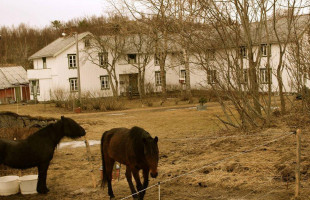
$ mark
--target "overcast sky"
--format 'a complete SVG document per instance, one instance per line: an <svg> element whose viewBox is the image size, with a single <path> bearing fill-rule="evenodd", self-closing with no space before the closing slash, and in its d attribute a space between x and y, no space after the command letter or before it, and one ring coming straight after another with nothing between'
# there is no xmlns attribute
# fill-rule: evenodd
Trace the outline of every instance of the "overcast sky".
<svg viewBox="0 0 310 200"><path fill-rule="evenodd" d="M17 26L21 23L24 23L30 26L34 26L40 28L50 25L52 21L56 20L65 21L75 18L89 16L97 15L98 16L103 14L112 7L104 0L0 0L0 26Z"/></svg>

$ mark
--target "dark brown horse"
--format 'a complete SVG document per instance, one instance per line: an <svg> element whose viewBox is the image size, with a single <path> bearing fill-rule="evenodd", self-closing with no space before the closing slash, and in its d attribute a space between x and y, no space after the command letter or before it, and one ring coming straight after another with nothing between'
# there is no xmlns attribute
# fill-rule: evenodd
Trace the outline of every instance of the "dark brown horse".
<svg viewBox="0 0 310 200"><path fill-rule="evenodd" d="M132 182L132 174L136 182L136 187L138 191L140 191L147 188L149 179L149 172L151 175L151 177L156 178L158 174L157 169L159 156L158 145L158 138L156 137L153 139L148 132L141 128L137 127L134 127L130 129L124 128L117 128L107 131L102 135L101 142L101 150L102 158L103 174L102 185L104 186L107 181L108 183L108 192L110 199L114 198L111 181L112 179L112 172L115 160L122 164L126 165L126 177L132 194L135 194L136 192L135 188ZM144 190L137 195L133 195L134 199L138 199L142 200L145 194ZM140 180L139 172L142 168L143 172L143 177L144 179L143 186Z"/></svg>
<svg viewBox="0 0 310 200"><path fill-rule="evenodd" d="M46 184L47 171L51 160L52 160L55 148L60 141L64 136L71 138L77 138L85 135L85 130L78 124L73 120L62 116L61 120L42 129L29 136L27 139L23 140L16 141L3 139L0 139L0 164L3 164L13 168L24 169L34 167L38 167L38 178L37 191L40 193L46 193L49 191Z"/></svg>

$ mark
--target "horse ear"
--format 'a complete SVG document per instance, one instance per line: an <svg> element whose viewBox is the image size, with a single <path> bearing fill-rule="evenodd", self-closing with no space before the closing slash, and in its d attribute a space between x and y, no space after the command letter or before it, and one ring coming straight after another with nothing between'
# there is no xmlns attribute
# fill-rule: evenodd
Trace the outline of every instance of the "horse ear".
<svg viewBox="0 0 310 200"><path fill-rule="evenodd" d="M156 135L154 139L155 143L159 142L158 141L158 137Z"/></svg>
<svg viewBox="0 0 310 200"><path fill-rule="evenodd" d="M64 116L61 116L61 120L65 119L64 118Z"/></svg>

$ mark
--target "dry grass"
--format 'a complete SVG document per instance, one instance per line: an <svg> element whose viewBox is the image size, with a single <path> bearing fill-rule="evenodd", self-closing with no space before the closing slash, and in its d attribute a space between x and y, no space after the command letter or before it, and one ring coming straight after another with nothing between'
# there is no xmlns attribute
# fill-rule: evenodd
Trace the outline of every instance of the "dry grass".
<svg viewBox="0 0 310 200"><path fill-rule="evenodd" d="M85 128L89 139L99 140L104 131L117 127L131 127L135 125L140 126L150 132L152 136L158 135L159 139L160 158L159 169L159 177L150 181L151 186L159 181L164 182L161 186L161 194L163 199L228 199L232 200L251 199L288 200L293 196L294 188L294 179L291 175L294 168L295 152L295 139L293 135L289 136L284 139L246 153L241 153L256 146L272 140L289 131L286 118L276 120L273 128L252 132L246 132L224 131L214 115L222 115L220 108L216 103L207 103L207 111L198 111L192 108L196 104L186 104L169 107L159 107L159 101L155 99L153 107L142 107L138 100L126 103L126 107L131 103L135 105L133 109L121 111L109 112L82 113L78 114L58 109L51 105L27 105L19 107L19 114L30 114L34 116L54 117L58 118L62 115L73 118ZM108 199L107 189L92 188L91 176L85 148L78 148L74 149L67 148L56 151L51 165L49 169L47 183L51 191L48 195L37 195L25 196L17 195L5 198L9 199ZM308 187L310 173L309 144L310 138L307 133L310 121L304 120L302 156L302 187ZM124 166L121 170L121 181L113 181L114 193L118 199L130 194L129 188L124 176ZM99 182L99 168L101 164L99 146L92 146L91 150L94 158L94 164ZM145 199L157 199L158 193L157 186L147 191ZM16 105L0 106L1 110L16 111ZM310 195L310 188L302 188L303 199L307 199ZM176 105L172 100L164 104ZM189 172L193 173L182 176ZM191 172L197 169L201 170Z"/></svg>

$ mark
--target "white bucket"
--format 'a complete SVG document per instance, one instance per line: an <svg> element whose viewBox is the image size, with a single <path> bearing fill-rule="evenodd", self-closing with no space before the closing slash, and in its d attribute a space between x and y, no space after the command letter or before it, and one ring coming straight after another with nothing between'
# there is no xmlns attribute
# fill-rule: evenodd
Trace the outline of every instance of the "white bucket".
<svg viewBox="0 0 310 200"><path fill-rule="evenodd" d="M33 194L37 193L37 187L38 175L26 175L28 176L23 176L19 178L20 182L20 189L22 194Z"/></svg>
<svg viewBox="0 0 310 200"><path fill-rule="evenodd" d="M0 196L5 196L17 194L19 191L19 176L3 176L5 177L0 177Z"/></svg>

